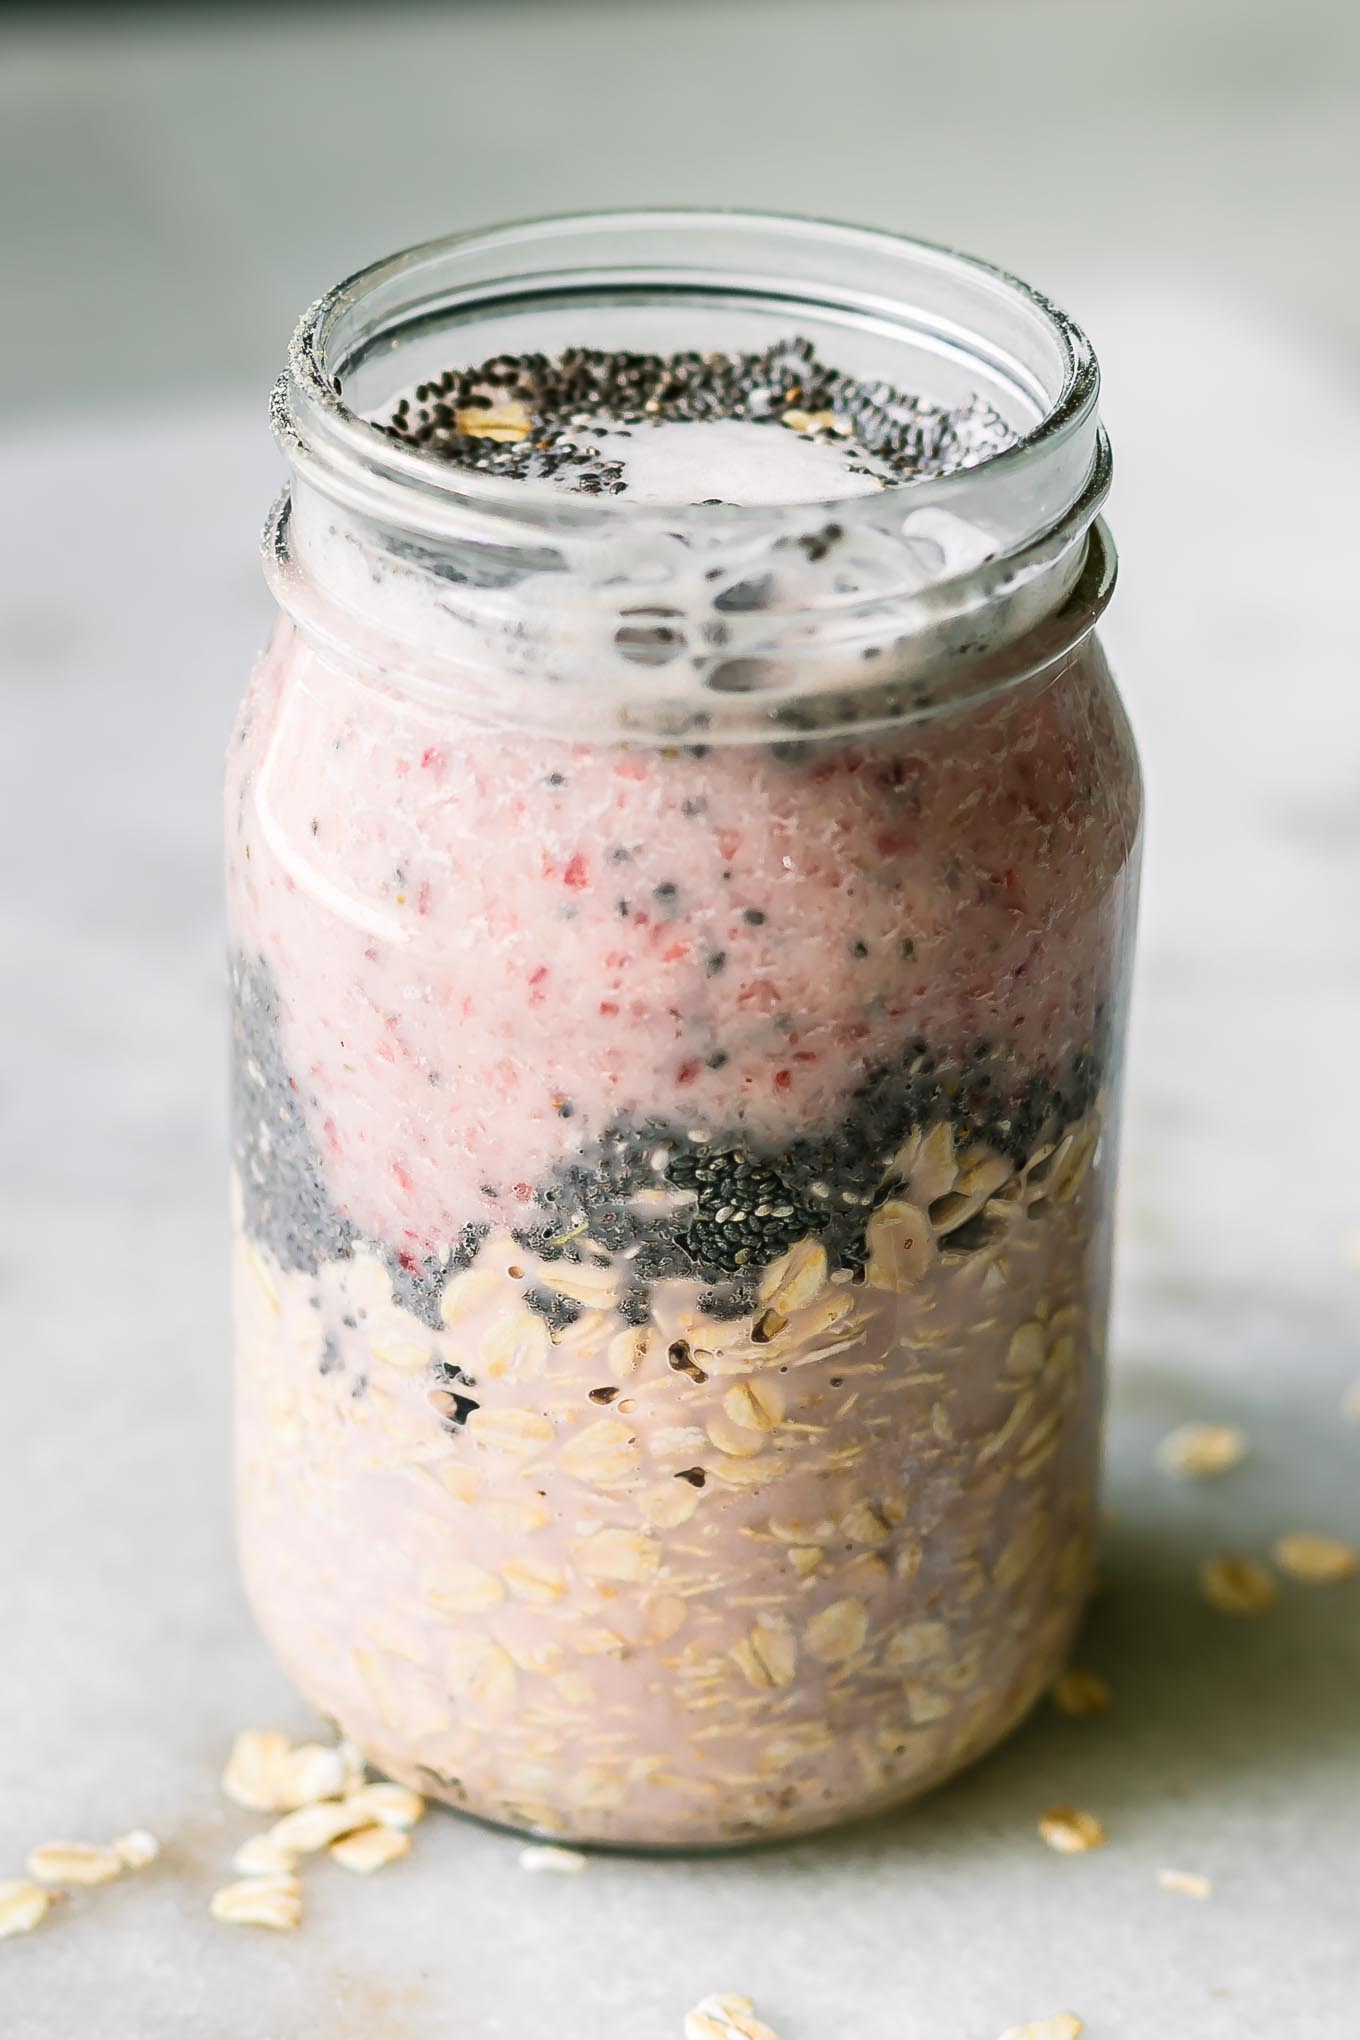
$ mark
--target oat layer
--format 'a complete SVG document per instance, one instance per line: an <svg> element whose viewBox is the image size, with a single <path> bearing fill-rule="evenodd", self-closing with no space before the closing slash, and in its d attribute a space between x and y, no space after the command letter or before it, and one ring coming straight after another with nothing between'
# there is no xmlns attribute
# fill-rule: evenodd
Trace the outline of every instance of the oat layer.
<svg viewBox="0 0 1360 2040"><path fill-rule="evenodd" d="M1000 1738L1048 1684L1063 1657L1087 1584L1092 1533L1103 1279L1096 1107L1032 1170L988 1150L958 1155L947 1123L914 1134L898 1163L904 1191L874 1214L862 1280L808 1238L764 1269L753 1315L734 1322L704 1312L697 1282L658 1282L646 1325L626 1317L627 1266L574 1269L580 1314L555 1330L526 1301L546 1274L510 1235L489 1235L444 1289L437 1328L402 1306L384 1260L360 1246L307 1272L237 1229L244 1568L257 1615L295 1681L383 1770L483 1816L557 1838L687 1845L806 1830L919 1792ZM927 1217L967 1179L986 1191L984 1244L953 1248ZM475 1406L460 1418L445 1384L456 1379Z"/></svg>

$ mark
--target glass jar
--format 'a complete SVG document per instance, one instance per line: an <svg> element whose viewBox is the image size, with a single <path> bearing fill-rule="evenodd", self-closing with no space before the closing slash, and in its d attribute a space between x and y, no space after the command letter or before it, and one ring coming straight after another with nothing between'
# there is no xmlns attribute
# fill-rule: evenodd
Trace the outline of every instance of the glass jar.
<svg viewBox="0 0 1360 2040"><path fill-rule="evenodd" d="M1087 1591L1094 1542L1118 1083L1141 823L1136 753L1093 628L1113 585L1094 356L1072 322L1018 281L955 254L875 233L775 218L677 211L546 220L432 244L372 267L326 296L299 325L272 415L292 473L265 540L281 620L251 682L231 748L227 816L235 1023L234 1203L242 1562L257 1619L297 1687L383 1770L488 1820L546 1835L662 1848L805 1832L912 1796L974 1759L1015 1725L1060 1668ZM576 345L689 351L691 364L775 343L767 434L805 429L798 406L811 351L870 388L920 391L921 475L832 500L662 502L450 465L410 441L460 364ZM961 467L932 472L930 433L948 408Z"/></svg>

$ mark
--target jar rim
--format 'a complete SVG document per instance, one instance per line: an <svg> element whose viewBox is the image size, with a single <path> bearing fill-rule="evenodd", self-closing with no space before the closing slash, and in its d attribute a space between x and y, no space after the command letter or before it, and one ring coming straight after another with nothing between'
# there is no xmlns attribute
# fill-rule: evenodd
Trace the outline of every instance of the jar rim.
<svg viewBox="0 0 1360 2040"><path fill-rule="evenodd" d="M990 263L881 230L759 212L661 208L557 215L430 240L362 269L318 300L297 326L271 416L293 474L266 543L267 570L285 607L318 641L366 643L370 660L405 685L475 691L489 712L515 722L596 717L608 732L670 741L697 727L738 737L817 714L821 729L899 719L990 684L991 653L1015 648L1049 618L1073 645L1092 627L1114 568L1108 534L1092 532L1110 483L1110 447L1098 419L1099 366L1083 331L1041 293ZM943 409L975 399L1013 430L1014 442L964 465L830 500L668 504L638 497L582 494L436 459L375 424L393 394L429 380L432 349L477 329L545 351L563 321L591 305L629 336L765 334L794 319L848 356L837 367L880 374ZM1078 616L1067 598L1099 585L1100 604ZM775 586L774 600L744 599L760 584Z"/></svg>
<svg viewBox="0 0 1360 2040"><path fill-rule="evenodd" d="M934 242L837 221L735 208L656 207L574 212L522 219L426 240L358 269L318 298L297 323L270 408L274 432L295 465L325 469L331 486L355 507L372 507L375 490L415 529L445 528L441 506L523 526L606 529L681 518L699 528L733 529L769 518L768 504L640 503L626 496L564 494L547 485L461 467L402 444L345 401L342 383L357 354L392 342L393 330L451 304L447 269L480 256L503 265L573 239L627 234L768 237L785 253L799 246L838 253L868 265L914 266L917 277L974 287L979 303L1024 319L1051 350L1051 370L1040 416L998 453L938 475L900 479L862 497L802 500L781 510L854 517L859 504L944 507L985 487L1042 496L1041 475L1069 451L1076 454L1064 509L1070 509L1097 465L1099 369L1093 346L1078 324L1043 293L1002 267ZM819 303L901 319L915 310L908 299L823 284ZM986 333L938 315L916 313L939 345L986 347ZM605 273L605 288L622 289L630 272L661 289L681 271L674 263L651 260ZM482 273L477 303L495 303L503 289L545 272ZM783 293L790 308L811 303L817 270L806 274L807 294ZM1012 360L1006 365L1034 390L1039 371ZM363 328L363 308L378 304L385 314L377 328ZM712 278L715 294L738 286Z"/></svg>

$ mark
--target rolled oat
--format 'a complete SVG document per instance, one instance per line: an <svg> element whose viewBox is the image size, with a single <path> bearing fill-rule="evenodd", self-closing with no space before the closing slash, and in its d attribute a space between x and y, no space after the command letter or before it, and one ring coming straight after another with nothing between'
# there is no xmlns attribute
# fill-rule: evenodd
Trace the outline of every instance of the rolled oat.
<svg viewBox="0 0 1360 2040"><path fill-rule="evenodd" d="M1027 2022L1008 2029L1000 2036L1000 2040L1079 2040L1085 2029L1083 2020L1074 2013L1064 2013Z"/></svg>
<svg viewBox="0 0 1360 2040"><path fill-rule="evenodd" d="M1157 1881L1161 1888L1167 1891L1201 1900L1208 1898L1213 1890L1210 1879L1202 1874L1162 1867L1157 1873Z"/></svg>
<svg viewBox="0 0 1360 2040"><path fill-rule="evenodd" d="M1205 1560L1200 1567L1200 1584L1205 1597L1220 1611L1237 1616L1254 1616L1266 1613L1273 1607L1277 1598L1276 1582L1266 1568L1255 1561L1238 1556L1221 1556Z"/></svg>
<svg viewBox="0 0 1360 2040"><path fill-rule="evenodd" d="M1040 1817L1038 1829L1041 1839L1057 1853L1068 1855L1085 1853L1103 1846L1106 1840L1106 1832L1101 1821L1092 1813L1068 1806L1053 1806Z"/></svg>
<svg viewBox="0 0 1360 2040"><path fill-rule="evenodd" d="M1248 1450L1246 1435L1239 1429L1225 1424L1198 1423L1183 1426L1169 1434L1160 1444L1157 1455L1159 1465L1166 1471L1190 1477L1205 1478L1218 1476L1240 1465Z"/></svg>
<svg viewBox="0 0 1360 2040"><path fill-rule="evenodd" d="M300 1924L302 1913L301 1885L294 1876L247 1877L213 1893L209 1908L213 1918L228 1924L258 1926L282 1932L292 1931Z"/></svg>
<svg viewBox="0 0 1360 2040"><path fill-rule="evenodd" d="M122 1874L126 1864L115 1848L78 1841L54 1841L39 1846L30 1852L27 1862L28 1875L39 1882L51 1885L94 1886L109 1882Z"/></svg>
<svg viewBox="0 0 1360 2040"><path fill-rule="evenodd" d="M1354 1577L1360 1567L1360 1555L1355 1548L1337 1537L1307 1532L1296 1532L1280 1537L1273 1547L1273 1555L1279 1567L1293 1578L1311 1584L1332 1584Z"/></svg>
<svg viewBox="0 0 1360 2040"><path fill-rule="evenodd" d="M780 2036L767 2024L756 2016L752 1999L734 1994L716 1994L705 1998L684 2017L684 2040L780 2040Z"/></svg>
<svg viewBox="0 0 1360 2040"><path fill-rule="evenodd" d="M160 1844L156 1837L146 1829L134 1829L114 1839L111 1846L125 1867L133 1870L146 1867L157 1860L160 1854Z"/></svg>
<svg viewBox="0 0 1360 2040"><path fill-rule="evenodd" d="M53 1901L54 1893L37 1883L26 1879L0 1880L0 1940L32 1931L41 1923Z"/></svg>
<svg viewBox="0 0 1360 2040"><path fill-rule="evenodd" d="M334 1841L329 1848L330 1856L348 1870L362 1874L368 1874L405 1856L411 1849L411 1836L406 1830L390 1826L375 1825L358 1829Z"/></svg>

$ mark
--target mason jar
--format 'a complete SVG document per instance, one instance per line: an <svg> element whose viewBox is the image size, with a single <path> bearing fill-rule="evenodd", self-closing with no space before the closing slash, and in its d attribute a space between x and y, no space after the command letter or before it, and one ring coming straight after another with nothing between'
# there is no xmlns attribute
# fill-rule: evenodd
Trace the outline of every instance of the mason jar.
<svg viewBox="0 0 1360 2040"><path fill-rule="evenodd" d="M977 1757L1017 1723L1061 1668L1088 1586L1095 1533L1118 1089L1141 830L1138 764L1095 629L1114 582L1094 355L1072 320L1012 276L935 246L839 226L721 212L638 212L543 220L436 242L374 265L326 295L299 324L272 414L291 473L265 539L279 622L251 680L230 750L227 827L235 1057L233 1189L241 1559L257 1620L297 1688L383 1771L485 1819L545 1836L654 1847L712 1845L803 1832L908 1799Z"/></svg>

